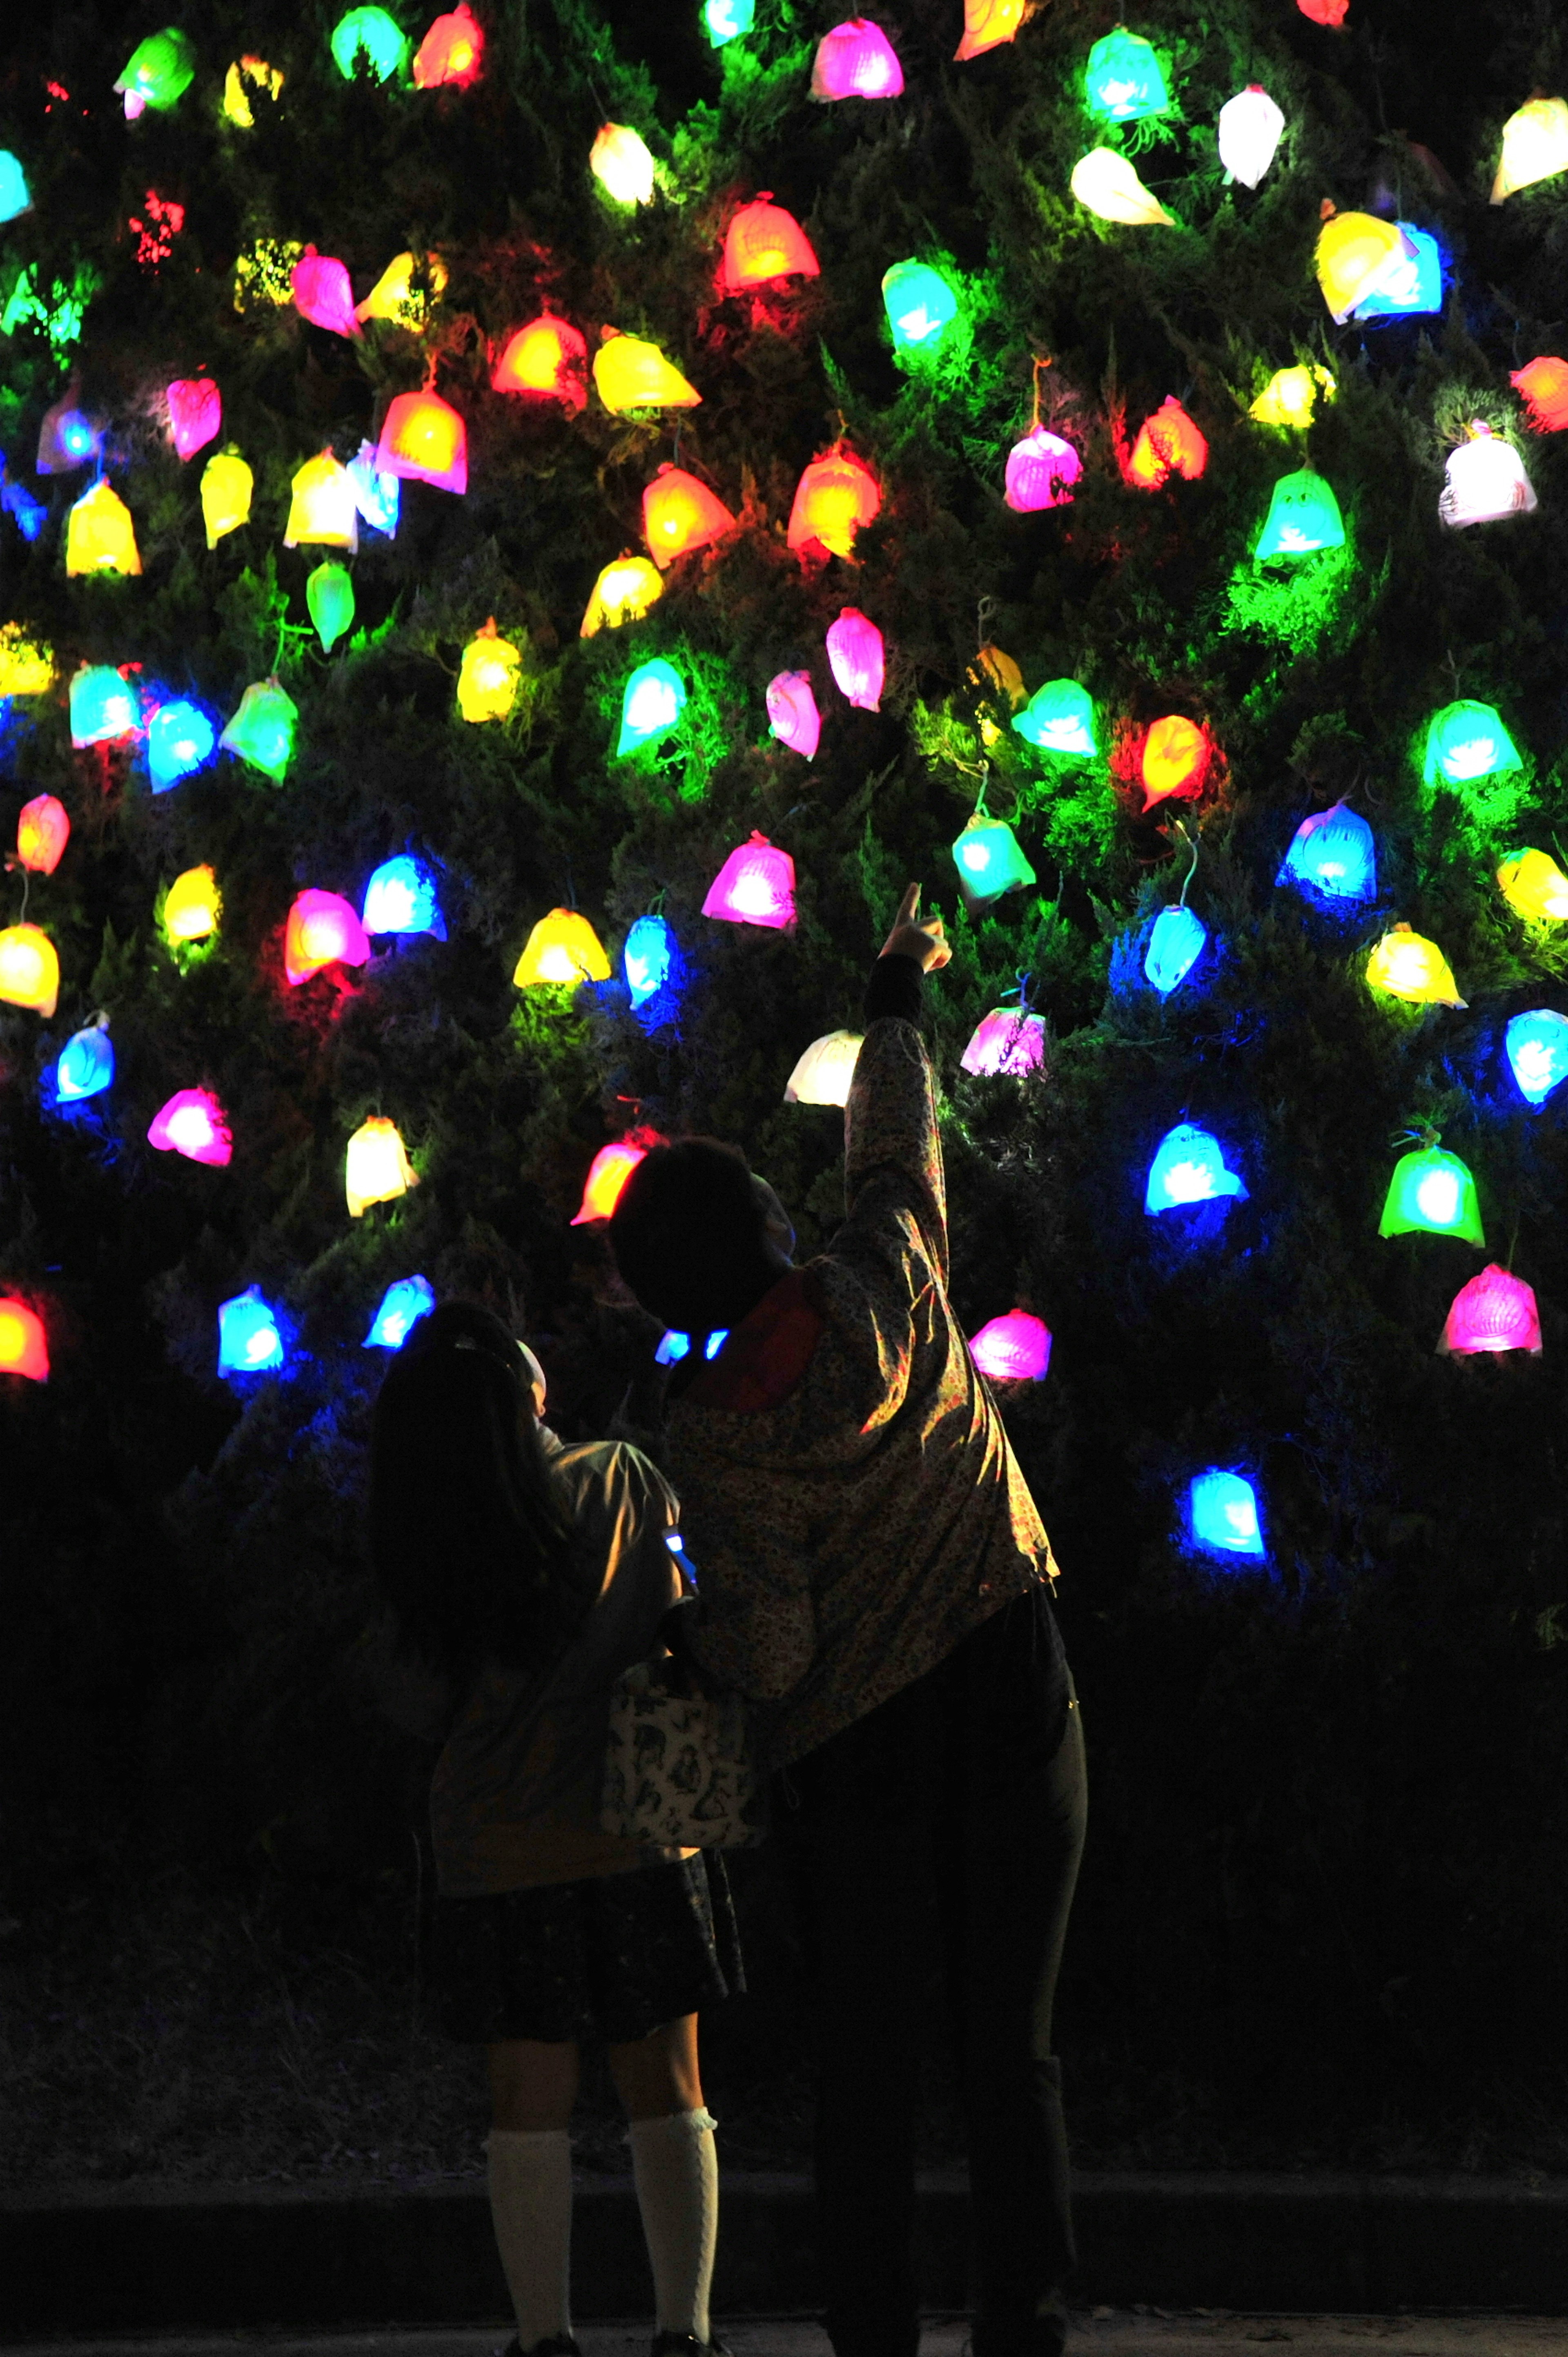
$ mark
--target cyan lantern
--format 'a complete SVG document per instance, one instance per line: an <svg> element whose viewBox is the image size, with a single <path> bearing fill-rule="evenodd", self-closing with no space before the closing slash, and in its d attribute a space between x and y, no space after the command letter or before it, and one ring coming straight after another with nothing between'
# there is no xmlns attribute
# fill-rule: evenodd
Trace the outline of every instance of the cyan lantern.
<svg viewBox="0 0 1568 2357"><path fill-rule="evenodd" d="M1174 1209L1230 1197L1246 1198L1247 1189L1240 1177L1227 1168L1222 1149L1212 1135L1195 1125L1183 1123L1172 1128L1162 1140L1150 1165L1146 1184L1145 1211L1151 1216Z"/></svg>
<svg viewBox="0 0 1568 2357"><path fill-rule="evenodd" d="M1163 909L1155 919L1145 950L1144 966L1146 978L1161 997L1166 997L1180 985L1201 955L1208 936L1202 920L1184 904L1174 904Z"/></svg>
<svg viewBox="0 0 1568 2357"><path fill-rule="evenodd" d="M1036 882L1036 875L1009 824L976 811L951 848L966 902L972 910L989 905L1007 891Z"/></svg>
<svg viewBox="0 0 1568 2357"><path fill-rule="evenodd" d="M1252 1484L1240 1475L1213 1468L1193 1479L1188 1492L1188 1523L1192 1544L1202 1553L1226 1558L1262 1559L1265 1552L1256 1493Z"/></svg>

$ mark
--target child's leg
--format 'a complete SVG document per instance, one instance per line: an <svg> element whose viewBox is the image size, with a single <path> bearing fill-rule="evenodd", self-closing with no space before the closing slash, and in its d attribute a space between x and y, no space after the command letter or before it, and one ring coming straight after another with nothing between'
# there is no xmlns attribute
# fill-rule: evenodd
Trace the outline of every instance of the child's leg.
<svg viewBox="0 0 1568 2357"><path fill-rule="evenodd" d="M492 2101L492 2128L488 2146L489 2195L497 2243L515 2309L520 2347L525 2353L542 2341L570 2337L569 2274L572 2187L569 2123L577 2088L578 2053L575 2044L510 2040L487 2048Z"/></svg>
<svg viewBox="0 0 1568 2357"><path fill-rule="evenodd" d="M629 2119L635 2184L655 2282L658 2330L709 2343L711 2336L709 2298L716 2244L718 2187L713 2117L703 2106L697 2049L697 2018L693 2013L663 2027L640 2041L609 2047L611 2073Z"/></svg>

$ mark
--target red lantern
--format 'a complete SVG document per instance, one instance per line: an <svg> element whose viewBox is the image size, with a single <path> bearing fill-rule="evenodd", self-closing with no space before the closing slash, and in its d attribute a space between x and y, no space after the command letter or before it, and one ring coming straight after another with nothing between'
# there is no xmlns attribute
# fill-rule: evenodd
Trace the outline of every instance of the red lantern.
<svg viewBox="0 0 1568 2357"><path fill-rule="evenodd" d="M799 480L788 525L788 545L805 561L825 560L830 553L849 559L857 530L875 518L881 504L881 491L874 475L858 458L840 447L809 463Z"/></svg>
<svg viewBox="0 0 1568 2357"><path fill-rule="evenodd" d="M360 919L350 903L341 896L310 888L297 895L287 914L285 934L285 967L289 985L299 985L331 963L363 964L371 955L370 943Z"/></svg>
<svg viewBox="0 0 1568 2357"><path fill-rule="evenodd" d="M709 544L737 526L737 519L696 477L666 463L642 494L644 540L660 570L666 569L679 556Z"/></svg>
<svg viewBox="0 0 1568 2357"><path fill-rule="evenodd" d="M1348 11L1348 0L1297 0L1298 10L1311 21L1331 29L1342 29Z"/></svg>
<svg viewBox="0 0 1568 2357"><path fill-rule="evenodd" d="M428 89L448 84L468 89L480 76L484 44L483 30L463 0L454 11L435 17L413 60L413 79L416 88Z"/></svg>
<svg viewBox="0 0 1568 2357"><path fill-rule="evenodd" d="M221 423L221 400L219 386L209 379L172 381L166 390L172 439L178 457L184 462L218 436Z"/></svg>
<svg viewBox="0 0 1568 2357"><path fill-rule="evenodd" d="M290 283L295 307L306 319L340 336L358 338L361 335L348 270L340 260L318 255L314 245L307 245L301 258L293 265Z"/></svg>
<svg viewBox="0 0 1568 2357"><path fill-rule="evenodd" d="M1509 381L1526 400L1530 424L1537 432L1568 430L1568 361L1553 356L1541 356L1512 374Z"/></svg>
<svg viewBox="0 0 1568 2357"><path fill-rule="evenodd" d="M18 1376L39 1382L47 1381L49 1370L45 1328L33 1308L16 1297L0 1296L0 1374Z"/></svg>
<svg viewBox="0 0 1568 2357"><path fill-rule="evenodd" d="M375 460L377 469L407 479L419 480L460 495L467 490L467 467L466 426L460 414L431 390L397 394L387 412Z"/></svg>
<svg viewBox="0 0 1568 2357"><path fill-rule="evenodd" d="M771 192L762 192L754 201L738 210L728 227L724 252L723 280L725 292L733 294L795 274L813 277L820 274L820 265L808 238L791 213L771 202Z"/></svg>
<svg viewBox="0 0 1568 2357"><path fill-rule="evenodd" d="M1138 487L1152 490L1160 487L1174 470L1188 480L1197 480L1206 469L1208 445L1197 425L1174 397L1168 397L1141 427L1126 468L1128 479Z"/></svg>
<svg viewBox="0 0 1568 2357"><path fill-rule="evenodd" d="M586 340L573 324L547 312L517 329L510 339L493 371L491 382L494 391L561 400L575 411L585 406Z"/></svg>
<svg viewBox="0 0 1568 2357"><path fill-rule="evenodd" d="M856 608L844 608L826 634L826 646L835 682L852 705L869 711L879 710L885 674L885 645L881 630Z"/></svg>
<svg viewBox="0 0 1568 2357"><path fill-rule="evenodd" d="M68 813L55 796L45 794L27 802L18 813L16 853L23 867L42 875L51 875L59 865L71 831Z"/></svg>
<svg viewBox="0 0 1568 2357"><path fill-rule="evenodd" d="M1168 799L1193 800L1202 792L1212 748L1205 728L1181 716L1167 716L1155 721L1148 731L1142 748L1140 772L1144 792L1144 812Z"/></svg>

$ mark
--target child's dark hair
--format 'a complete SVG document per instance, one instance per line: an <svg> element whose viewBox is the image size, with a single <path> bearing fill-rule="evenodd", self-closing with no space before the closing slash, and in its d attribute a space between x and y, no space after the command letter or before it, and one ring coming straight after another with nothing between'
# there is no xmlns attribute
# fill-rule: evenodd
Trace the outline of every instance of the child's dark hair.
<svg viewBox="0 0 1568 2357"><path fill-rule="evenodd" d="M387 1370L372 1418L369 1536L373 1576L398 1620L397 1651L461 1681L488 1655L524 1673L544 1673L565 1648L593 1602L574 1578L570 1521L539 1437L527 1370L516 1342L499 1318L480 1304L446 1303L423 1320Z"/></svg>
<svg viewBox="0 0 1568 2357"><path fill-rule="evenodd" d="M636 1166L620 1194L609 1224L610 1242L620 1274L641 1305L670 1326L696 1335L731 1325L752 1306L757 1268L762 1259L767 1219L745 1157L735 1146L699 1135L654 1148Z"/></svg>

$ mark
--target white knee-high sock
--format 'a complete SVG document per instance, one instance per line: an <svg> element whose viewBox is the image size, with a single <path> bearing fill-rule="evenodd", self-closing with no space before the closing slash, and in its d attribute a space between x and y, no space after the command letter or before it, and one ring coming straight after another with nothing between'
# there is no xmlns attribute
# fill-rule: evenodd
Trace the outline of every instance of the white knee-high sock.
<svg viewBox="0 0 1568 2357"><path fill-rule="evenodd" d="M571 2139L565 2130L526 2132L492 2129L488 2141L489 2190L497 2244L515 2309L520 2346L525 2353L540 2340L570 2333L569 2274L572 2198Z"/></svg>
<svg viewBox="0 0 1568 2357"><path fill-rule="evenodd" d="M716 2245L718 2205L718 2177L714 2132L716 2123L705 2108L630 2123L629 2132L635 2186L655 2284L658 2330L693 2335L704 2345L711 2338L709 2298Z"/></svg>

